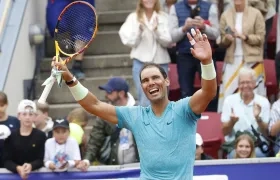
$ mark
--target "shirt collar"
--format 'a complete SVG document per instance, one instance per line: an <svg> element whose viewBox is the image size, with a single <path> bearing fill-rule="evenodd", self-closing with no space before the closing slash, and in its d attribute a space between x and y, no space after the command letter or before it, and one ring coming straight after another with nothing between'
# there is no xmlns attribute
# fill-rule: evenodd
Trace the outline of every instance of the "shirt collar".
<svg viewBox="0 0 280 180"><path fill-rule="evenodd" d="M253 106L253 105L256 100L256 93L252 93L254 94L254 98L252 100L248 105L247 103L247 106ZM246 105L243 100L241 97L241 93L237 93L240 94L238 96L240 104L241 103L245 105Z"/></svg>

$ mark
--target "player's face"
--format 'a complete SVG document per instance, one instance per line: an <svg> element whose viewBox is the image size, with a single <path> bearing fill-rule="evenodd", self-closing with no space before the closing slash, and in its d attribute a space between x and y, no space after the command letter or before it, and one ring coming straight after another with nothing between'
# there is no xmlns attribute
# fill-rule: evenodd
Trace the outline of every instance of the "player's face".
<svg viewBox="0 0 280 180"><path fill-rule="evenodd" d="M64 128L60 127L56 127L58 128L53 129L53 135L55 139L58 144L64 144L69 136L69 129Z"/></svg>
<svg viewBox="0 0 280 180"><path fill-rule="evenodd" d="M34 112L33 108L29 107L25 108L25 111L23 112L18 113L18 119L20 120L21 124L21 126L30 127L32 127L34 120L36 116L36 112Z"/></svg>
<svg viewBox="0 0 280 180"><path fill-rule="evenodd" d="M145 9L153 9L155 5L156 1L157 0L142 0L142 3Z"/></svg>
<svg viewBox="0 0 280 180"><path fill-rule="evenodd" d="M236 152L238 157L241 158L249 158L249 157L251 153L252 149L249 142L247 141L249 140L243 139L239 141L236 148Z"/></svg>
<svg viewBox="0 0 280 180"><path fill-rule="evenodd" d="M141 82L142 88L147 98L152 102L157 102L166 98L167 94L167 88L169 85L170 84L168 79L164 79L163 75L161 73L157 67L149 67L145 69L144 69L141 74Z"/></svg>

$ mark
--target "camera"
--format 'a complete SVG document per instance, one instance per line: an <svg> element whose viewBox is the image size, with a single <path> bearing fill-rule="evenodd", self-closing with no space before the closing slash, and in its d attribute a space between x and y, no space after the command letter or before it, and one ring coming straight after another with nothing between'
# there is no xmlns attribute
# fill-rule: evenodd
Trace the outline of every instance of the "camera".
<svg viewBox="0 0 280 180"><path fill-rule="evenodd" d="M193 20L196 16L199 16L200 12L200 8L201 7L197 6L195 8L191 10L190 15Z"/></svg>
<svg viewBox="0 0 280 180"><path fill-rule="evenodd" d="M234 33L230 27L228 26L226 26L225 29L226 34L234 35Z"/></svg>
<svg viewBox="0 0 280 180"><path fill-rule="evenodd" d="M269 145L265 142L261 140L260 135L252 125L251 124L251 128L253 133L256 138L256 146L259 147L262 152L262 153L267 154L269 151Z"/></svg>

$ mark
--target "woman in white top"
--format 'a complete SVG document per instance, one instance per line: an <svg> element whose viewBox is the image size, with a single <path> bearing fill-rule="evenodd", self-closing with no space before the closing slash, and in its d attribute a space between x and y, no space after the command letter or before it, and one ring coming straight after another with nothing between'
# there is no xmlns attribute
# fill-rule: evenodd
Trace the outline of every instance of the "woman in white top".
<svg viewBox="0 0 280 180"><path fill-rule="evenodd" d="M233 0L233 6L225 11L222 15L220 21L221 45L226 48L226 53L224 61L224 66L223 70L222 81L220 85L219 97L218 112L221 112L223 105L224 100L227 96L235 93L239 91L238 88L239 85L238 76L241 67L248 67L253 69L257 77L255 89L255 92L260 95L266 96L265 80L264 76L263 51L265 36L265 21L263 16L260 11L252 7L248 6L248 0Z"/></svg>
<svg viewBox="0 0 280 180"><path fill-rule="evenodd" d="M149 102L141 88L141 83L139 78L139 74L142 68L145 63L153 63L160 64L165 70L168 74L168 63L170 62L170 58L168 53L167 48L172 42L171 36L169 32L168 23L168 15L160 10L160 4L159 0L139 0L137 5L136 12L131 13L127 18L125 22L120 29L119 32L120 37L123 44L132 48L130 58L133 59L133 79L137 90L139 103L140 105L145 106L149 105Z"/></svg>

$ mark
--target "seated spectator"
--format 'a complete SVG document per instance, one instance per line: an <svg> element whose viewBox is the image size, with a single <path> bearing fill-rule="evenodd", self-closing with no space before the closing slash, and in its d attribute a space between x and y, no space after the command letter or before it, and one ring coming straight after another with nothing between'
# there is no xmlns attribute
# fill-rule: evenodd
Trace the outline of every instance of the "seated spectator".
<svg viewBox="0 0 280 180"><path fill-rule="evenodd" d="M196 133L196 153L195 160L209 160L214 159L210 156L205 154L203 148L203 140L200 134Z"/></svg>
<svg viewBox="0 0 280 180"><path fill-rule="evenodd" d="M152 62L158 64L168 73L168 65L170 62L170 58L168 54L167 48L172 42L168 27L168 15L160 10L160 4L159 0L146 1L144 0L138 0L136 11L131 13L121 27L119 31L120 38L123 44L131 48L130 58L133 59L133 64L132 71L134 84L135 84L139 102L139 105L144 106L150 105L150 101L146 97L141 87L141 83L139 78L139 74L141 69L144 65L146 63ZM142 53L146 51L150 51L150 53Z"/></svg>
<svg viewBox="0 0 280 180"><path fill-rule="evenodd" d="M50 118L48 114L49 109L49 105L47 103L43 104L38 103L38 101L35 102L37 108L36 117L34 121L34 124L36 128L42 131L46 134L47 139L52 137L52 133L53 123L51 116Z"/></svg>
<svg viewBox="0 0 280 180"><path fill-rule="evenodd" d="M255 93L254 94L254 90L256 82L256 78L254 70L250 68L240 68L238 80L239 92L228 96L224 101L221 119L223 126L222 128L225 139L224 149L228 154L228 158L233 158L235 153L233 152L235 139L237 132L249 131L252 135L256 136L253 130L260 131L261 136L255 138L260 138L259 144L255 146L256 157L266 157L269 153L263 148L262 143L268 143L263 136L267 136L269 118L270 114L270 104L267 98L264 97Z"/></svg>
<svg viewBox="0 0 280 180"><path fill-rule="evenodd" d="M277 145L274 145L274 151L276 154L280 152L280 147L278 146L280 141L280 98L275 102L274 102L271 109L269 125L269 132L271 136L276 137L276 141L275 141Z"/></svg>
<svg viewBox="0 0 280 180"><path fill-rule="evenodd" d="M82 108L75 108L75 109L71 111L68 115L67 119L70 123L70 137L75 138L78 143L80 147L82 156L86 150L87 140L86 134L84 133L85 131L85 127L87 126L88 122L88 115L86 111Z"/></svg>
<svg viewBox="0 0 280 180"><path fill-rule="evenodd" d="M11 130L9 131L13 131L20 128L20 124L19 120L15 117L13 116L9 116L6 112L8 105L8 100L7 96L4 92L0 91L0 124L3 128L4 129L0 130L0 134L2 132L3 134L2 136L0 135L0 168L3 167L2 158L2 154L4 143L4 139L8 137L6 133L3 132L7 132L2 125L8 126L7 127Z"/></svg>
<svg viewBox="0 0 280 180"><path fill-rule="evenodd" d="M241 67L248 67L254 70L256 74L257 81L254 87L257 94L261 95L266 96L265 77L265 73L263 61L263 52L265 37L265 21L263 16L260 11L254 8L247 5L247 0L234 0L233 3L234 5L226 10L222 15L220 21L221 42L220 45L226 48L226 52L224 61L224 65L220 87L219 93L218 112L222 111L224 101L226 97L235 93L238 91L238 77L235 75L238 74Z"/></svg>
<svg viewBox="0 0 280 180"><path fill-rule="evenodd" d="M31 171L36 170L43 167L44 151L44 145L46 140L46 136L43 132L32 127L33 122L36 115L36 106L34 102L30 100L22 100L18 106L18 118L20 121L20 129L13 131L9 137L5 140L4 145L3 157L4 167L14 173L18 173L22 179L27 179L27 178Z"/></svg>
<svg viewBox="0 0 280 180"><path fill-rule="evenodd" d="M256 157L255 153L254 138L250 133L246 134L243 134L237 137L235 144L235 158L254 158Z"/></svg>
<svg viewBox="0 0 280 180"><path fill-rule="evenodd" d="M67 120L63 119L58 119L54 121L53 132L53 138L48 139L45 144L45 152L44 161L45 167L51 170L56 171L67 171L68 169L76 167L79 162L81 159L80 152L78 144L75 139L69 137L69 123Z"/></svg>
<svg viewBox="0 0 280 180"><path fill-rule="evenodd" d="M90 137L84 159L83 163L79 164L81 169L87 169L94 161L98 161L102 164L111 165L125 164L139 162L139 157L135 141L133 136L131 132L124 128L120 129L115 125L97 118L94 120L94 124L91 132ZM128 92L129 90L129 85L124 79L117 77L109 79L108 83L102 86L99 86L99 89L106 91L106 98L112 104L118 106L132 106L136 105L136 102L132 95Z"/></svg>

